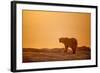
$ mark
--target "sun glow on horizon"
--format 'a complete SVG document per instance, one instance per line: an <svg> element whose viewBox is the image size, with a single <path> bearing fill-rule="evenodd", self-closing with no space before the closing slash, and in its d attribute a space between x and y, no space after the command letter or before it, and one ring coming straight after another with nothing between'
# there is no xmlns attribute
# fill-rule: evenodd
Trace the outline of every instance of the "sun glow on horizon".
<svg viewBox="0 0 100 73"><path fill-rule="evenodd" d="M59 38L63 37L76 38L78 42L78 46L86 46L90 47L91 46L90 43L91 42L90 39L91 35L90 31L91 33L91 28L90 24L91 20L91 14L89 13L84 13L68 12L58 12L42 11L37 11L27 10L23 10L22 17L23 18L22 25L23 26L22 31L23 31L22 34L22 47L25 48L60 48L64 47L64 45L60 43L59 42Z"/></svg>

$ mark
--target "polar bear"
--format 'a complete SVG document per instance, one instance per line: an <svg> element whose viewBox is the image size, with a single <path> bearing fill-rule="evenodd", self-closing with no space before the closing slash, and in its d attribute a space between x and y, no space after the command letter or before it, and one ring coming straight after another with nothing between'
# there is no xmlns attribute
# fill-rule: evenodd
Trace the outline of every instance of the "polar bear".
<svg viewBox="0 0 100 73"><path fill-rule="evenodd" d="M61 38L59 38L59 42L64 44L65 48L65 52L67 52L69 46L72 50L74 55L76 52L77 44L78 44L76 39L75 38L71 38L63 37Z"/></svg>

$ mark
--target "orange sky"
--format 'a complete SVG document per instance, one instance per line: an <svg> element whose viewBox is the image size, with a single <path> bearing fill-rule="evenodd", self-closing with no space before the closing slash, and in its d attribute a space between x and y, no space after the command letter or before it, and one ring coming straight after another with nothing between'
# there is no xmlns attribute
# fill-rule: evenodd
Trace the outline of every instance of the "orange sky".
<svg viewBox="0 0 100 73"><path fill-rule="evenodd" d="M42 11L35 11L27 10L23 10L23 15L22 13L23 17L22 15L23 18L22 39L23 48L59 48L64 47L64 45L60 43L59 42L59 38L62 37L67 37L71 38L72 37L77 39L78 41L78 46L86 46L90 47L90 22L91 14L87 13L82 13L66 12L58 12Z"/></svg>

